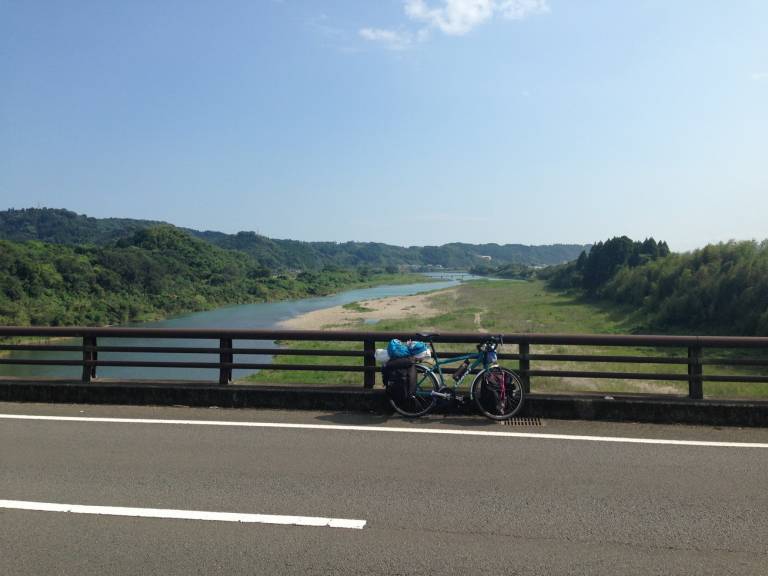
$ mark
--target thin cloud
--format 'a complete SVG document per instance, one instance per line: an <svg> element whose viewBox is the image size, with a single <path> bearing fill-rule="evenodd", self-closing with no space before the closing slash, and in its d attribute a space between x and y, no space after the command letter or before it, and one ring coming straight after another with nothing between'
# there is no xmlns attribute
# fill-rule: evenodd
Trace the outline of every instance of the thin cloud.
<svg viewBox="0 0 768 576"><path fill-rule="evenodd" d="M308 20L307 21L307 25L313 29L322 36L329 39L339 39L349 34L341 28L331 25L326 14L321 14Z"/></svg>
<svg viewBox="0 0 768 576"><path fill-rule="evenodd" d="M404 0L404 13L408 19L422 26L415 32L377 28L364 28L359 31L360 36L367 40L382 43L391 49L404 49L426 40L432 30L437 30L447 35L454 36L465 35L478 26L498 16L511 20L520 20L533 15L546 13L550 10L546 0L443 0L436 5L425 0Z"/></svg>
<svg viewBox="0 0 768 576"><path fill-rule="evenodd" d="M496 3L492 0L444 0L444 6L437 8L432 8L423 0L407 0L405 4L405 13L410 19L425 24L429 27L438 29L447 35L461 35L465 34L478 25L491 18L494 13Z"/></svg>
<svg viewBox="0 0 768 576"><path fill-rule="evenodd" d="M505 19L514 19L516 20L523 19L531 15L550 13L550 9L546 0L504 0L498 2L499 11Z"/></svg>
<svg viewBox="0 0 768 576"><path fill-rule="evenodd" d="M756 81L761 81L768 80L768 72L756 72L752 74L752 79Z"/></svg>
<svg viewBox="0 0 768 576"><path fill-rule="evenodd" d="M419 40L419 35L406 31L398 31L389 29L369 28L361 28L359 32L360 37L373 42L377 42L392 50L405 50L411 46Z"/></svg>
<svg viewBox="0 0 768 576"><path fill-rule="evenodd" d="M324 14L320 14L306 20L305 25L321 38L325 44L343 53L354 53L359 51L359 47L353 34L347 29L336 26L332 24L328 16Z"/></svg>

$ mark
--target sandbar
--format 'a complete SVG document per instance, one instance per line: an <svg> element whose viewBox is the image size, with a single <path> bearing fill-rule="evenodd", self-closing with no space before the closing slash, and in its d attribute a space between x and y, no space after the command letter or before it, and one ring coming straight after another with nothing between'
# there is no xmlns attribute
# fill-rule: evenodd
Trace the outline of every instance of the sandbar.
<svg viewBox="0 0 768 576"><path fill-rule="evenodd" d="M405 296L398 296L367 300L357 302L361 308L368 309L363 311L336 306L306 313L279 323L277 328L299 330L342 329L359 328L367 323L375 323L376 321L411 318L422 318L437 315L442 311L433 304L433 298L438 292L441 296L457 292L455 287L435 292Z"/></svg>

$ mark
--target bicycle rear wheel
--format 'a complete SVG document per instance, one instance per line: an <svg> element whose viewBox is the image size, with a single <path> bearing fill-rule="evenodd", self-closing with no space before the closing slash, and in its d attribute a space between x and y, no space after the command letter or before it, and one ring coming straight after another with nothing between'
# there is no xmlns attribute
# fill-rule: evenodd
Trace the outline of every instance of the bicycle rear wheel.
<svg viewBox="0 0 768 576"><path fill-rule="evenodd" d="M390 396L390 403L396 412L408 418L423 416L430 412L437 405L437 398L431 393L439 389L438 379L435 375L428 367L416 364L417 377L417 381L414 395L405 398L397 402Z"/></svg>
<svg viewBox="0 0 768 576"><path fill-rule="evenodd" d="M494 420L505 420L513 416L521 410L524 400L524 393L521 381L515 373L508 369L496 365L486 370L481 371L476 377L472 384L472 395L478 408L483 415Z"/></svg>

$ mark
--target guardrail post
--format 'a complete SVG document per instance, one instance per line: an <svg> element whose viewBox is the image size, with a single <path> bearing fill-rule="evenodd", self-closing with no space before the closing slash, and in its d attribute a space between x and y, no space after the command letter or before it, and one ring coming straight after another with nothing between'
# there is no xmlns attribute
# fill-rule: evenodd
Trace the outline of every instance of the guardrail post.
<svg viewBox="0 0 768 576"><path fill-rule="evenodd" d="M230 351L224 351L224 349L232 349L232 338L221 338L219 344L220 351L219 360L220 364L228 363L229 364L233 363L234 354ZM219 377L219 384L229 384L232 379L232 368L228 367L220 366Z"/></svg>
<svg viewBox="0 0 768 576"><path fill-rule="evenodd" d="M525 393L530 393L530 377L529 373L530 369L530 360L529 356L530 352L530 343L519 343L519 371L522 381L523 388Z"/></svg>
<svg viewBox="0 0 768 576"><path fill-rule="evenodd" d="M703 373L701 361L702 355L702 349L700 345L688 346L688 372L689 398L694 399L703 399Z"/></svg>
<svg viewBox="0 0 768 576"><path fill-rule="evenodd" d="M372 389L375 384L376 373L375 369L376 365L375 354L375 340L365 339L364 342L364 366L366 370L364 373L364 388L368 389Z"/></svg>
<svg viewBox="0 0 768 576"><path fill-rule="evenodd" d="M97 340L95 336L83 336L83 351L82 356L83 360L82 373L82 382L86 383L90 383L92 378L96 378L96 368L95 364L88 364L88 362L95 362L97 359L97 353L96 348L97 344Z"/></svg>

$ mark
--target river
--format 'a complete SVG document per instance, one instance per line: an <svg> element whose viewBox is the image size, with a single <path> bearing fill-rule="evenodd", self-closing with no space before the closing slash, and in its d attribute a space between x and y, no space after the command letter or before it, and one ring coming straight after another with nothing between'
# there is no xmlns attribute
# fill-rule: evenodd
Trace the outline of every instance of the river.
<svg viewBox="0 0 768 576"><path fill-rule="evenodd" d="M228 306L208 311L189 314L160 321L130 325L135 327L161 328L272 329L280 322L311 311L347 304L353 302L393 296L404 296L451 287L475 277L461 273L430 273L431 282L399 285L386 285L346 291L328 296L273 302ZM160 379L217 381L218 370L171 368L98 367L97 374L99 378L122 379ZM8 377L31 378L80 378L81 367L63 366L44 366L0 365L0 375ZM105 338L98 341L99 345L106 346L132 345L139 346L200 347L218 347L218 341L208 340L162 339L115 339ZM153 361L218 362L218 356L198 354L165 354L157 353L150 356ZM81 353L57 352L12 352L9 358L50 359L81 359ZM113 353L99 353L99 360L147 360L147 354ZM271 363L272 356L236 356L235 361L258 363ZM273 341L247 341L247 347L269 348L277 347ZM236 370L233 375L234 380L253 372L249 370ZM60 343L80 345L80 339Z"/></svg>

